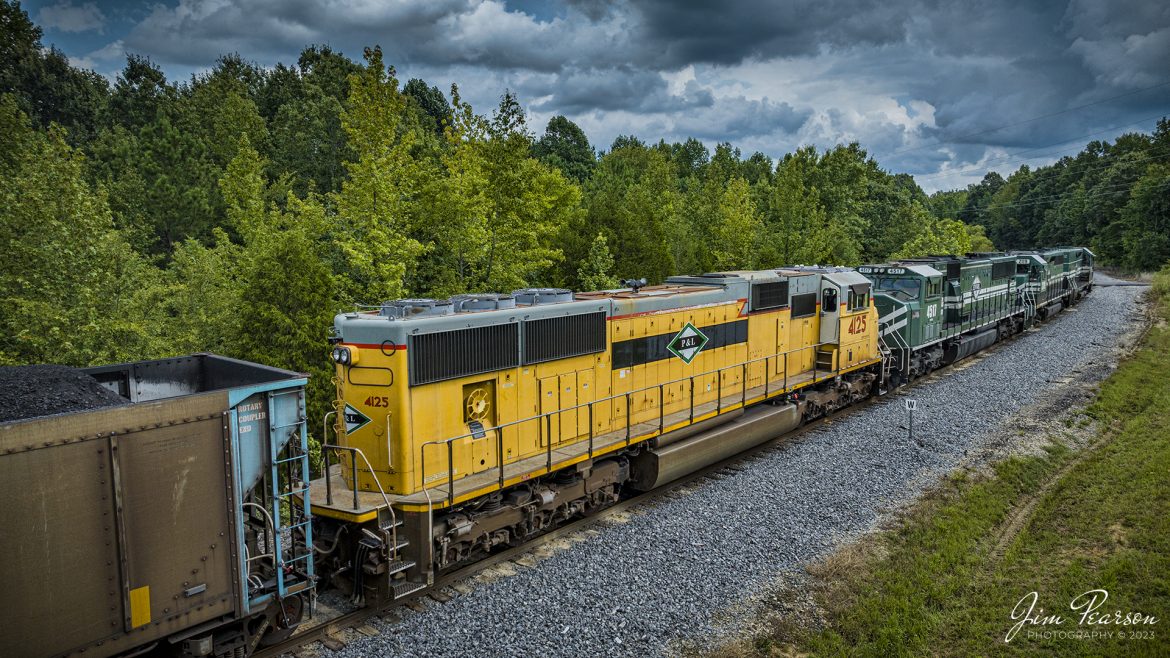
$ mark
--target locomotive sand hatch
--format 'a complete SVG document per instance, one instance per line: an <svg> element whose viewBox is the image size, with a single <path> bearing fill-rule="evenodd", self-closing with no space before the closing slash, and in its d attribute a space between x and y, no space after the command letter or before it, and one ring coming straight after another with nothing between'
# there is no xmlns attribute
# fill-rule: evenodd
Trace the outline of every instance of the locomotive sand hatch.
<svg viewBox="0 0 1170 658"><path fill-rule="evenodd" d="M864 399L893 389L1009 337L1077 302L1093 288L1092 253L1077 247L1018 253L933 257L859 268L797 267L673 277L661 285L582 293L547 288L460 296L447 300L400 300L336 316L332 348L338 404L326 419L316 419L331 466L311 480L302 375L208 355L89 369L83 372L121 404L4 421L0 428L0 481L9 503L0 572L17 594L5 597L0 643L22 655L116 655L143 652L240 657L285 640L308 615L314 591L333 588L371 611L419 594L451 572L643 492L661 487ZM61 592L70 592L69 615L62 615Z"/></svg>

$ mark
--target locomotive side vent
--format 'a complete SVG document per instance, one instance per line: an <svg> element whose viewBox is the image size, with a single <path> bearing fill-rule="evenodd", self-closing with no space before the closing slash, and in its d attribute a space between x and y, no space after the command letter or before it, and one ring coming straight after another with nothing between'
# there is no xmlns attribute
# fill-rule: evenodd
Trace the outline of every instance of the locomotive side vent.
<svg viewBox="0 0 1170 658"><path fill-rule="evenodd" d="M412 386L425 384L519 366L519 339L517 323L501 324L425 334L412 335L408 337L409 379Z"/></svg>
<svg viewBox="0 0 1170 658"><path fill-rule="evenodd" d="M604 351L606 347L606 315L603 311L593 313L525 321L523 331L523 364L527 365L548 361Z"/></svg>
<svg viewBox="0 0 1170 658"><path fill-rule="evenodd" d="M786 279L782 281L754 284L751 288L751 310L756 311L783 307L788 305L789 283Z"/></svg>
<svg viewBox="0 0 1170 658"><path fill-rule="evenodd" d="M515 298L516 303L522 305L540 305L573 301L573 295L572 291L566 289L552 288L527 288L515 291L512 294Z"/></svg>
<svg viewBox="0 0 1170 658"><path fill-rule="evenodd" d="M815 314L818 294L814 293L801 294L793 295L791 305L791 317L796 318L810 316Z"/></svg>
<svg viewBox="0 0 1170 658"><path fill-rule="evenodd" d="M1015 266L1014 261L1010 262L997 262L992 264L992 279L999 279L1006 278L1013 275L1015 270Z"/></svg>

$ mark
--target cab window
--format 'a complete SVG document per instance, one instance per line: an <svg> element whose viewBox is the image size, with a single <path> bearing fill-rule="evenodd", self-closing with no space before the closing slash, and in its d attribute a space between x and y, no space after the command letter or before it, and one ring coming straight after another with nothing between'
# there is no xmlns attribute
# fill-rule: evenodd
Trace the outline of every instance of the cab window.
<svg viewBox="0 0 1170 658"><path fill-rule="evenodd" d="M876 288L881 291L903 301L910 301L919 299L921 291L921 280L916 278L887 278L879 278L876 283Z"/></svg>
<svg viewBox="0 0 1170 658"><path fill-rule="evenodd" d="M848 301L848 309L851 311L861 310L869 306L870 293L867 289L864 293L859 293L851 289L849 292Z"/></svg>
<svg viewBox="0 0 1170 658"><path fill-rule="evenodd" d="M940 278L936 280L928 280L927 287L927 298L939 297L942 293L942 282Z"/></svg>
<svg viewBox="0 0 1170 658"><path fill-rule="evenodd" d="M831 288L827 288L823 291L822 310L823 313L831 313L836 312L838 303L837 293L836 289Z"/></svg>

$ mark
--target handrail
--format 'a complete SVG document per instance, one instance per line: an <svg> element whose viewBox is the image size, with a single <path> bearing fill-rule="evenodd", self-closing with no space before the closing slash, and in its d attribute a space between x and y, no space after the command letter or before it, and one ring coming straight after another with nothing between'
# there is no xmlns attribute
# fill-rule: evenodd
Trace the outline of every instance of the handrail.
<svg viewBox="0 0 1170 658"><path fill-rule="evenodd" d="M708 375L716 374L729 369L760 362L776 357L817 348L826 345L837 345L837 342L824 342L741 362L659 384L655 384L638 389L614 395L554 411L544 413L490 427L484 427L484 432L507 428L515 425L540 419L554 414L571 411L594 404L612 401L619 398L640 393L663 386L668 386ZM435 445L474 437L474 433L467 433L446 439L429 441L419 447Z"/></svg>
<svg viewBox="0 0 1170 658"><path fill-rule="evenodd" d="M628 447L632 438L632 413L630 409L630 396L658 388L659 392L658 404L660 411L659 431L663 431L665 401L662 396L664 387L686 381L690 382L690 422L694 423L694 408L695 378L714 375L721 381L723 371L733 368L742 368L745 373L748 365L764 361L765 398L771 377L767 370L767 361L780 356L784 356L783 390L788 390L788 354L813 350L813 377L809 383L817 382L816 349L826 345L839 345L839 340L821 342L725 366L712 370L622 393L486 428L481 431L485 434L494 430L497 434L496 468L500 471L498 488L503 489L505 478L504 469L505 465L502 453L502 430L528 422L544 420L547 439L546 452L546 470L552 471L552 438L551 423L553 414L562 414L587 408L590 414L590 458L592 457L593 423L592 415L593 405L625 398L626 435L625 442ZM448 505L454 505L454 491L453 442L476 437L474 432L445 439L428 441L419 446L420 458L419 467L422 491L429 491L426 475L426 450L428 446L443 445L447 447L448 469L446 473ZM747 376L741 379L743 404L746 403ZM839 377L841 369L839 355L836 369L828 371ZM716 413L722 413L720 399Z"/></svg>
<svg viewBox="0 0 1170 658"><path fill-rule="evenodd" d="M323 432L321 438L321 445L328 444L328 436L329 420L330 416L336 416L337 411L331 411L326 413L323 419ZM323 470L328 471L329 465L326 451L322 451L321 458ZM332 505L332 495L331 491L327 491L327 504Z"/></svg>
<svg viewBox="0 0 1170 658"><path fill-rule="evenodd" d="M344 446L322 443L322 450L341 450L348 451L360 456L373 477L380 493L391 516L391 543L390 552L395 558L397 551L397 540L396 533L397 523L396 514L380 482L376 476L370 462L362 450L356 447ZM357 463L355 458L351 457L351 480L353 495L353 510L359 509L359 503L357 481ZM331 504L331 484L328 466L325 475L328 504Z"/></svg>

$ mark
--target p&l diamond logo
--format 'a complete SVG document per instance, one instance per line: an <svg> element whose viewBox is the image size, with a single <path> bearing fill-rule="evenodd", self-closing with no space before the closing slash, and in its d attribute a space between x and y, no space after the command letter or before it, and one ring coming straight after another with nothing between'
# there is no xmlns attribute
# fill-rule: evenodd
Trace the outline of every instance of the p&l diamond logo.
<svg viewBox="0 0 1170 658"><path fill-rule="evenodd" d="M346 433L351 434L362 427L369 423L371 419L357 409L347 403L344 410L344 417L346 428Z"/></svg>
<svg viewBox="0 0 1170 658"><path fill-rule="evenodd" d="M667 350L688 364L694 359L709 341L708 337L689 322L671 340L667 346Z"/></svg>

